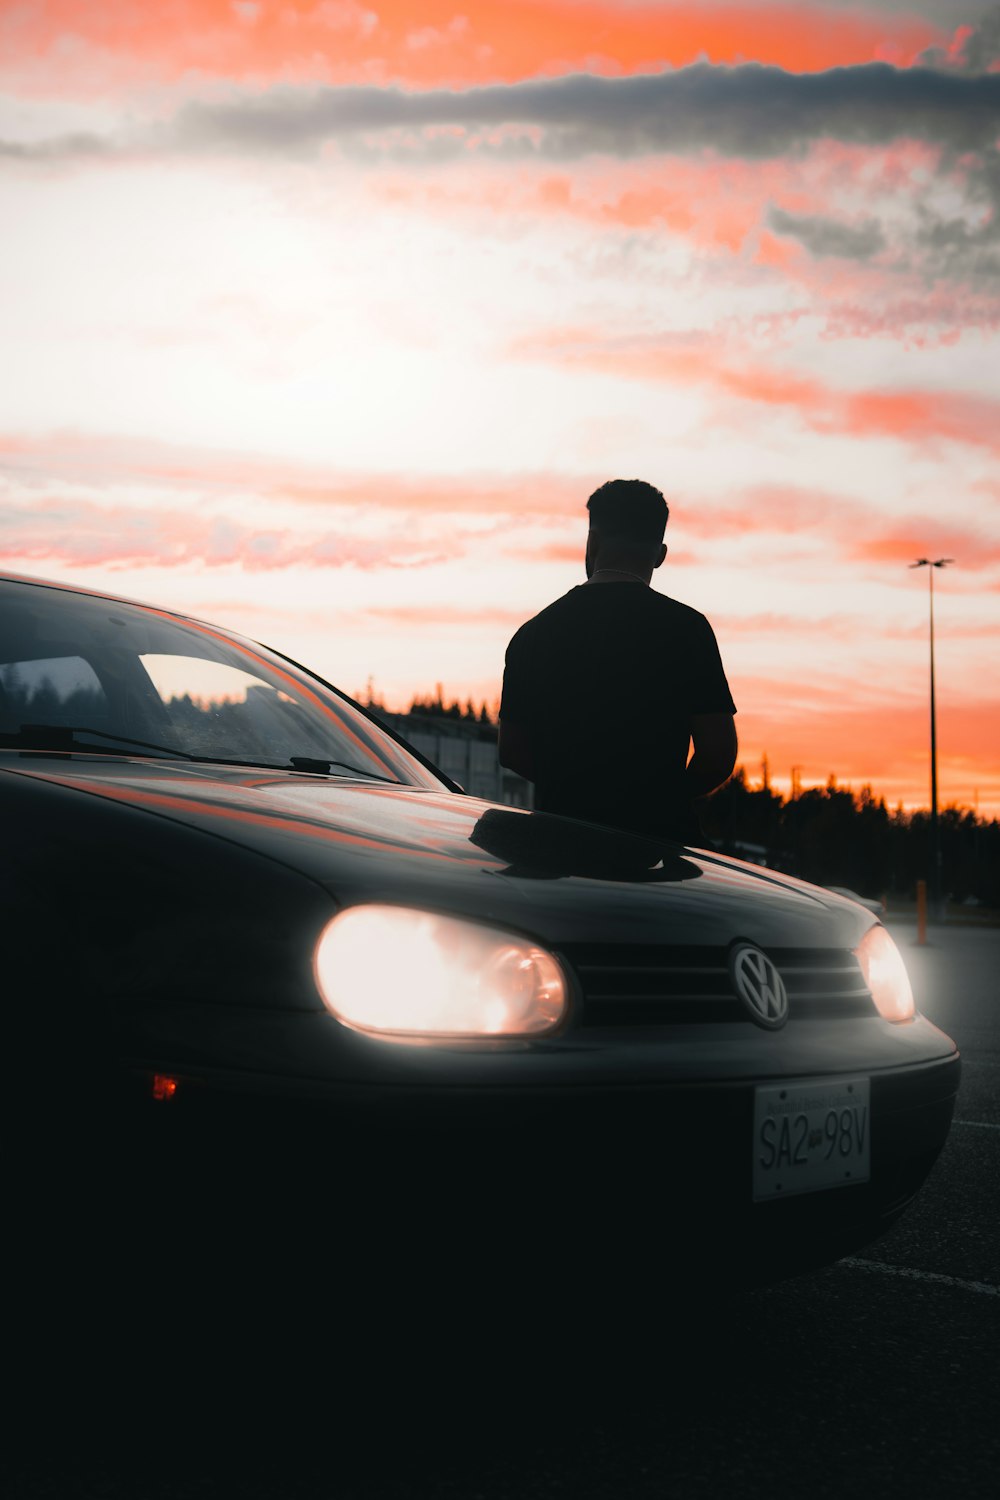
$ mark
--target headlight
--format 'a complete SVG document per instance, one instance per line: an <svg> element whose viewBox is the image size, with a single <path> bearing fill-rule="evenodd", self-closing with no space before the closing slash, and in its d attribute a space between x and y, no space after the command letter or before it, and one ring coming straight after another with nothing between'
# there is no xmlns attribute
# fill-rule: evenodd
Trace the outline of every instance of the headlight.
<svg viewBox="0 0 1000 1500"><path fill-rule="evenodd" d="M542 1035L555 1029L567 1010L567 984L555 957L524 939L466 920L416 910L379 905L360 905L343 910L324 928L315 954L315 974L320 993L329 1010L347 1026L366 1032L403 1038L517 1037Z"/></svg>
<svg viewBox="0 0 1000 1500"><path fill-rule="evenodd" d="M884 927L877 925L868 930L855 952L878 1012L887 1020L897 1022L909 1020L915 1015L914 1001L909 979L902 957L895 943Z"/></svg>

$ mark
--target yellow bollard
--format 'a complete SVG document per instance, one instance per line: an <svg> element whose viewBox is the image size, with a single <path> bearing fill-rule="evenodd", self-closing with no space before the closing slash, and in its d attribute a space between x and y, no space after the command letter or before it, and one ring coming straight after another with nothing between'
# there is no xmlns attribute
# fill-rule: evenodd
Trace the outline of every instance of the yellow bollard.
<svg viewBox="0 0 1000 1500"><path fill-rule="evenodd" d="M918 932L917 939L918 945L926 945L927 937L927 881L922 879L917 881L916 889L917 897L917 918Z"/></svg>

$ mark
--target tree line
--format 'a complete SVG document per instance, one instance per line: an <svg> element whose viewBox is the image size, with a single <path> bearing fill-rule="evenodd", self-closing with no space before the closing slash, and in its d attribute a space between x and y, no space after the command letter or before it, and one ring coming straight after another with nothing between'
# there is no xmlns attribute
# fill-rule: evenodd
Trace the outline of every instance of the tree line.
<svg viewBox="0 0 1000 1500"><path fill-rule="evenodd" d="M768 865L818 884L845 886L867 896L895 895L913 897L918 879L929 879L931 864L931 820L929 810L906 811L900 806L893 811L867 785L859 792L837 787L832 778L825 788L811 788L788 800L768 787L750 788L744 769L739 767L730 782L707 803L702 818L706 834L725 852L740 854L740 845L755 845L766 850ZM1000 821L980 819L973 810L951 805L938 814L944 893L957 902L972 898L990 907L1000 907Z"/></svg>
<svg viewBox="0 0 1000 1500"><path fill-rule="evenodd" d="M369 681L367 694L357 700L374 716L394 725L405 735L405 724L400 721L408 717L442 721L441 729L460 726L462 736L495 742L497 734L497 703L490 707L484 699L478 708L470 697L464 703L457 699L445 703L441 684L436 685L435 695L413 696L407 709L400 714L393 713L377 698Z"/></svg>

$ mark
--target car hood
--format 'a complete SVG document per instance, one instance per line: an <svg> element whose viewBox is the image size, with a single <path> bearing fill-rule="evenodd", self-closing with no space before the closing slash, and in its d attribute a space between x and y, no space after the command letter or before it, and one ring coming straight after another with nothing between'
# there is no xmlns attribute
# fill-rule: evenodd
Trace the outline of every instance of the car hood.
<svg viewBox="0 0 1000 1500"><path fill-rule="evenodd" d="M502 806L462 795L358 779L113 757L32 753L5 762L11 771L129 806L138 814L166 818L254 850L313 879L344 904L376 899L453 910L534 933L548 941L680 941L690 944L726 942L740 936L766 945L855 945L872 918L854 904L800 881L735 860L560 817Z"/></svg>

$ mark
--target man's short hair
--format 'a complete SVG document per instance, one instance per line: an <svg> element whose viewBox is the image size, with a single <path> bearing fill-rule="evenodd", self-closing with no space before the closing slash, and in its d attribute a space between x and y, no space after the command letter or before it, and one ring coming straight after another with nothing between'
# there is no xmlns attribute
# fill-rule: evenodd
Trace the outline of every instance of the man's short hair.
<svg viewBox="0 0 1000 1500"><path fill-rule="evenodd" d="M589 498L587 504L592 524L603 536L620 538L644 544L658 544L662 542L670 510L663 494L653 486L643 481L615 479L604 483Z"/></svg>

